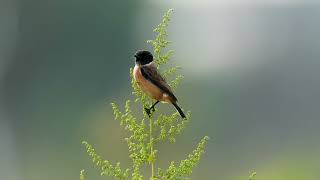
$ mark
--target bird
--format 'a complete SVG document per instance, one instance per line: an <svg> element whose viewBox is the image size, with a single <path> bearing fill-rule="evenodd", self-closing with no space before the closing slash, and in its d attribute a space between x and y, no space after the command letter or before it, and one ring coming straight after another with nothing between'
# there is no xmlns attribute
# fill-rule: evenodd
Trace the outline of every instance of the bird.
<svg viewBox="0 0 320 180"><path fill-rule="evenodd" d="M186 118L185 114L179 106L178 107L177 101L178 101L176 97L173 93L171 88L159 72L153 60L154 60L152 53L148 51L144 50L139 50L134 54L135 60L135 65L133 69L133 76L139 87L144 92L156 101L150 108L145 108L146 112L150 117L150 110L154 110L155 105L160 102L164 102L171 103L176 109L179 113L182 118Z"/></svg>

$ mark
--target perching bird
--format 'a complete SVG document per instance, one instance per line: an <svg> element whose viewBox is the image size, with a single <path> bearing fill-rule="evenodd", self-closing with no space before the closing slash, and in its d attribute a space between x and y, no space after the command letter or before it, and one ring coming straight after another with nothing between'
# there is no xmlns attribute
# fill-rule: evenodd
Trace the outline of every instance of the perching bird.
<svg viewBox="0 0 320 180"><path fill-rule="evenodd" d="M148 51L140 50L142 51L137 51L134 56L135 56L136 60L135 65L133 72L133 76L135 80L141 89L147 94L154 99L157 100L150 108L145 108L149 116L150 114L150 110L153 109L154 111L154 106L161 101L164 102L172 103L177 110L182 118L186 117L182 110L181 109L177 104L177 99L173 93L170 87L166 82L165 80L158 71L156 66L153 61L153 55Z"/></svg>

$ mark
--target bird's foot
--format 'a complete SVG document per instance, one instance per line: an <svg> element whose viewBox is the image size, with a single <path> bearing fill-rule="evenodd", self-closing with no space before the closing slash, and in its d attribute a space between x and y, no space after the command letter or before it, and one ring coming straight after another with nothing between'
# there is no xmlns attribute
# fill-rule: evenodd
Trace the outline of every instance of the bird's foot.
<svg viewBox="0 0 320 180"><path fill-rule="evenodd" d="M144 108L149 117L151 116L151 111L150 113L151 108L148 108L146 107Z"/></svg>
<svg viewBox="0 0 320 180"><path fill-rule="evenodd" d="M153 111L151 112L155 112L155 107L153 106L149 109Z"/></svg>
<svg viewBox="0 0 320 180"><path fill-rule="evenodd" d="M151 117L151 113L154 112L155 112L155 107L153 106L149 108L146 107L144 108L149 117Z"/></svg>

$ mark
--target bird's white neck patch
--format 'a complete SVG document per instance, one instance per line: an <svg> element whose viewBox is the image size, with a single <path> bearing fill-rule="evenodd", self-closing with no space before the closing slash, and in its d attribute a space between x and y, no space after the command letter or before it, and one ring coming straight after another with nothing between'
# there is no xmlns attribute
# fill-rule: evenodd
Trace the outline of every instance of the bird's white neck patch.
<svg viewBox="0 0 320 180"><path fill-rule="evenodd" d="M147 64L141 66L155 66L154 62L153 61Z"/></svg>

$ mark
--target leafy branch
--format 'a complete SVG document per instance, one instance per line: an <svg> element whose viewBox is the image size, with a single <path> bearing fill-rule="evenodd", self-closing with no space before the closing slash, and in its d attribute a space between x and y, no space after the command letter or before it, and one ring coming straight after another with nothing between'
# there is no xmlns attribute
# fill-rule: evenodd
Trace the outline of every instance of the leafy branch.
<svg viewBox="0 0 320 180"><path fill-rule="evenodd" d="M254 172L249 176L249 180L256 180L256 174L258 173Z"/></svg>
<svg viewBox="0 0 320 180"><path fill-rule="evenodd" d="M126 100L123 111L116 103L111 103L115 119L119 121L121 126L126 130L130 132L130 136L125 139L127 143L130 157L133 163L132 169L122 169L119 162L114 165L108 161L101 158L90 144L83 140L87 152L96 166L100 169L102 177L104 175L111 176L118 180L122 180L129 179L130 173L133 180L143 180L144 176L140 169L144 166L150 166L151 173L150 180L164 179L167 180L175 180L186 179L192 173L192 169L199 163L200 159L204 152L205 144L210 139L206 136L199 142L195 150L192 151L185 160L183 160L177 165L172 161L166 170L158 169L157 174L155 171L157 156L157 145L161 142L165 141L176 142L176 136L180 135L187 125L191 117L190 110L186 114L186 118L181 120L177 112L167 115L163 113L157 114L157 109L149 115L144 111L144 107L149 107L154 101L145 94L138 86L133 77L133 71L131 67L130 73L133 92L131 93L135 96L134 105L142 107L143 117L137 117L131 107L131 100ZM155 39L146 41L153 47L155 62L159 71L162 65L168 64L173 54L172 50L164 51L171 42L167 40L167 29L173 9L170 9L164 14L162 22L153 31L157 33ZM182 75L175 75L180 68L178 65L161 71L165 79L170 78L174 79L169 84L173 90L177 88L183 77ZM80 179L85 180L84 171L81 171Z"/></svg>

